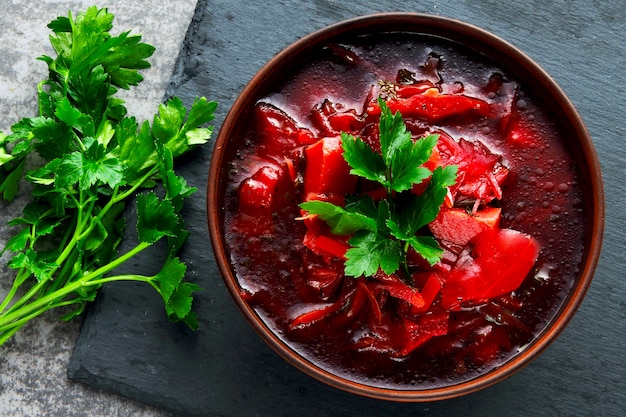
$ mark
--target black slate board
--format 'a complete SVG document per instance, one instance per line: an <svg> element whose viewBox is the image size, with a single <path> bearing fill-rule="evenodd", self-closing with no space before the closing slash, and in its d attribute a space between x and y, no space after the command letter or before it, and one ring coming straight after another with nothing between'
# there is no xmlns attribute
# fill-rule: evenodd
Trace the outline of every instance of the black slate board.
<svg viewBox="0 0 626 417"><path fill-rule="evenodd" d="M183 416L355 416L372 415L557 416L588 415L619 416L626 407L626 342L625 269L626 187L623 180L626 164L624 110L626 106L626 8L621 0L551 2L541 1L513 2L449 0L445 2L411 1L320 0L259 2L200 0L174 73L168 95L180 95L189 105L195 96L204 95L220 103L216 125L218 129L230 105L254 73L275 54L301 36L340 20L374 12L393 11L415 11L456 18L483 27L519 47L546 69L564 89L582 115L595 142L605 176L607 219L603 254L587 298L569 327L544 354L516 375L488 389L459 399L427 404L397 404L357 397L328 387L292 368L261 342L234 305L214 265L205 216L205 188L210 156L210 145L186 161L180 172L199 190L185 211L191 235L182 257L189 263L189 277L206 289L197 297L196 308L200 317L201 331L194 333L166 321L159 297L144 285L114 284L105 287L87 315L68 370L70 378L150 404ZM157 254L148 254L130 268L149 271L159 259Z"/></svg>

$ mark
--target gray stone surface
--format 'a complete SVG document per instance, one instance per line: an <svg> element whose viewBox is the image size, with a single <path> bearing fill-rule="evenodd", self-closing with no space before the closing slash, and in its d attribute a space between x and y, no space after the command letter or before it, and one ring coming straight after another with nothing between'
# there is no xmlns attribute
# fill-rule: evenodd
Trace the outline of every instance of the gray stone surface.
<svg viewBox="0 0 626 417"><path fill-rule="evenodd" d="M106 7L115 15L114 32L128 30L143 35L144 41L158 48L150 60L152 67L144 72L145 80L140 86L124 96L130 112L142 120L152 117L163 97L190 21L194 13L196 0L163 1L159 0L103 0L96 2L85 0L47 0L43 1L17 0L2 0L0 8L0 122L0 131L8 132L11 125L22 117L36 115L36 84L47 76L45 64L34 59L40 55L52 53L48 40L47 23L60 15L66 15L70 10L74 14L95 3L100 7ZM168 414L129 400L69 380L66 375L68 362L80 328L80 322L59 323L57 313L51 313L32 322L0 349L0 416L164 416ZM0 246L4 246L9 232L3 224L21 209L28 196L28 190L24 189L17 201L9 206L0 203ZM0 260L0 299L5 295L13 274L5 268L6 256Z"/></svg>

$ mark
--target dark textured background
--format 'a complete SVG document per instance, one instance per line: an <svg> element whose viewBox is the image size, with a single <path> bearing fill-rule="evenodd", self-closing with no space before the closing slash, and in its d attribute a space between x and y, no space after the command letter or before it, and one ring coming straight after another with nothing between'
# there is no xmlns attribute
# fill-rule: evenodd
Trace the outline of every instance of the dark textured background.
<svg viewBox="0 0 626 417"><path fill-rule="evenodd" d="M624 115L626 106L626 8L621 0L603 1L596 0L503 2L496 0L467 0L390 2L357 0L348 2L327 0L251 2L221 0L200 0L168 92L183 97L188 105L195 96L204 95L219 102L217 129L233 101L255 72L276 53L300 37L334 22L360 15L388 11L415 11L456 18L483 27L513 44L533 58L560 84L581 114L595 142L605 178L607 217L604 248L593 283L578 313L558 340L534 362L512 377L488 389L457 399L427 404L397 404L363 398L337 391L309 378L278 358L254 333L237 310L214 267L205 218L205 190L211 147L202 150L180 171L199 190L186 209L191 235L183 257L189 264L190 278L206 288L197 298L196 308L201 318L201 331L194 333L166 322L158 296L145 286L124 284L107 286L89 312L71 362L69 377L183 415L222 416L430 416L571 416L576 415L621 416L626 408L626 341L625 269L626 189L624 178L626 160ZM148 254L129 268L150 270L159 255Z"/></svg>

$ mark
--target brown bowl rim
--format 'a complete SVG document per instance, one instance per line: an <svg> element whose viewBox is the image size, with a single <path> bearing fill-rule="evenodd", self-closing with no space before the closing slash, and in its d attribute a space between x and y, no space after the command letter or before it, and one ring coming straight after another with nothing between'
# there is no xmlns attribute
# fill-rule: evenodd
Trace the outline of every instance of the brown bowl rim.
<svg viewBox="0 0 626 417"><path fill-rule="evenodd" d="M219 270L229 291L237 305L253 328L270 347L286 361L308 375L330 386L355 394L367 397L402 402L422 402L448 399L482 390L512 375L528 364L549 346L569 323L580 305L591 283L600 255L604 229L605 207L602 175L599 162L590 136L582 119L565 93L549 74L527 55L500 37L477 26L452 18L420 13L401 12L371 14L337 22L306 35L285 48L264 65L252 78L234 102L223 123L216 140L208 176L207 209L210 236ZM501 365L472 379L448 386L429 389L409 390L368 386L330 373L299 355L268 328L256 313L239 295L239 287L232 270L222 237L220 214L223 208L218 204L220 193L220 171L224 163L226 145L236 124L237 115L258 98L267 81L274 78L278 67L294 67L287 64L295 60L306 50L320 45L330 39L356 32L368 33L385 31L406 32L435 36L458 42L486 55L500 64L499 55L509 59L508 68L513 62L518 68L513 71L521 82L539 84L561 107L562 113L574 132L583 153L593 201L591 206L593 222L590 231L590 239L578 281L561 307L560 312L535 340L520 353Z"/></svg>

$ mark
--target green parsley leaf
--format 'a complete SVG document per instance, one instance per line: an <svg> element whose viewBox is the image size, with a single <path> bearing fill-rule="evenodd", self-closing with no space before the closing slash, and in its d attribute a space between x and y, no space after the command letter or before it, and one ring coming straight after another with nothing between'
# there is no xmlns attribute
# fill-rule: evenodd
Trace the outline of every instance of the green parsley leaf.
<svg viewBox="0 0 626 417"><path fill-rule="evenodd" d="M438 135L429 135L414 142L410 140L399 146L392 160L391 171L392 184L390 188L394 191L399 192L410 190L414 184L419 184L432 175L430 170L422 166L430 157L438 139Z"/></svg>
<svg viewBox="0 0 626 417"><path fill-rule="evenodd" d="M16 234L11 237L7 242L5 247L3 251L17 252L22 251L26 249L27 245L31 238L31 232L29 228L23 228Z"/></svg>
<svg viewBox="0 0 626 417"><path fill-rule="evenodd" d="M349 241L351 247L346 251L345 274L356 277L374 275L379 269L388 274L395 273L401 268L407 273L406 257L408 248L412 248L420 254L431 264L437 264L444 252L433 237L419 234L419 230L435 219L446 196L448 187L455 183L457 166L438 167L432 172L423 165L430 159L439 135L431 135L415 140L407 129L400 113L392 114L384 100L379 98L381 113L379 124L380 153L376 152L362 139L343 133L341 137L344 158L351 168L351 173L382 185L387 191L387 198L377 202L366 196L349 196L345 208L323 201L310 201L299 204L302 210L317 216L328 224L333 234L352 235ZM418 196L409 191L415 186L431 177L424 192Z"/></svg>
<svg viewBox="0 0 626 417"><path fill-rule="evenodd" d="M111 151L121 160L125 161L125 182L131 185L135 185L154 165L157 159L156 150L149 123L145 122L139 127L134 118L124 118L116 127L116 131L115 136L119 145Z"/></svg>
<svg viewBox="0 0 626 417"><path fill-rule="evenodd" d="M373 219L357 212L351 212L331 203L323 201L308 201L299 206L310 214L316 215L327 223L331 228L331 232L338 235L348 235L360 230L365 230L376 231L376 221Z"/></svg>
<svg viewBox="0 0 626 417"><path fill-rule="evenodd" d="M341 138L344 159L347 161L351 168L351 174L363 177L369 180L381 183L388 189L388 182L385 162L380 154L376 152L362 140L346 133L342 131Z"/></svg>
<svg viewBox="0 0 626 417"><path fill-rule="evenodd" d="M173 156L176 157L186 152L192 146L206 143L210 138L212 134L212 128L200 128L199 126L206 120L212 120L214 111L217 105L215 102L209 102L204 98L197 99L193 104L188 116L181 99L177 97L172 97L166 103L159 106L158 114L154 119L152 131L155 140L159 141L172 152ZM203 113L207 113L205 117L199 116Z"/></svg>
<svg viewBox="0 0 626 417"><path fill-rule="evenodd" d="M403 250L400 243L396 240L385 238L377 233L368 232L370 233L356 234L350 241L351 246L346 253L345 274L353 277L368 276L372 276L380 269L389 274L397 271L404 258Z"/></svg>
<svg viewBox="0 0 626 417"><path fill-rule="evenodd" d="M25 158L17 161L17 164L13 164L7 168L4 164L0 166L0 194L5 201L13 201L18 191L21 178L22 178L25 167ZM9 163L14 161L9 160Z"/></svg>
<svg viewBox="0 0 626 417"><path fill-rule="evenodd" d="M442 167L438 167L433 171L431 179L428 186L424 192L403 205L395 219L398 223L400 229L406 230L407 235L413 235L420 229L435 219L446 196L448 187L454 184L456 178L457 166L453 165Z"/></svg>
<svg viewBox="0 0 626 417"><path fill-rule="evenodd" d="M59 101L54 114L59 120L64 122L68 127L76 129L85 136L93 136L95 133L95 129L91 117L84 114L70 103L69 99L66 97Z"/></svg>
<svg viewBox="0 0 626 417"><path fill-rule="evenodd" d="M86 189L95 184L105 184L112 188L114 188L122 183L123 177L123 167L117 158L107 153L103 145L95 141L82 155L84 156L82 163L83 174L81 180L81 189Z"/></svg>
<svg viewBox="0 0 626 417"><path fill-rule="evenodd" d="M390 219L387 223L391 234L397 239L408 243L416 252L420 254L432 265L438 262L443 254L443 250L439 246L436 240L431 236L421 236L414 233L407 233L407 229L401 228L397 223Z"/></svg>
<svg viewBox="0 0 626 417"><path fill-rule="evenodd" d="M206 142L209 138L212 131L212 127L206 128L199 128L215 119L214 113L217 107L217 103L213 101L208 101L206 98L202 97L194 100L186 120L186 134L189 144L201 144ZM201 143L197 143L197 139L189 139L190 136L197 136L195 135L204 137ZM196 131L199 131L197 133L189 134ZM209 137L205 137L207 133ZM200 132L204 132L201 135Z"/></svg>
<svg viewBox="0 0 626 417"><path fill-rule="evenodd" d="M155 276L155 282L159 285L161 294L166 306L166 311L171 321L183 320L190 328L194 329L198 328L197 318L195 314L190 315L192 302L192 293L200 289L196 284L181 281L185 277L186 265L176 258L170 260L160 272Z"/></svg>
<svg viewBox="0 0 626 417"><path fill-rule="evenodd" d="M159 199L157 195L153 192L147 192L137 196L137 212L138 216L137 225L138 236L140 241L151 244L156 242L166 236L176 236L176 233L179 228L179 219L174 207L169 199Z"/></svg>
<svg viewBox="0 0 626 417"><path fill-rule="evenodd" d="M424 258L430 265L434 265L440 260L443 255L444 250L440 248L438 242L431 236L420 236L414 235L406 240L417 253L421 254Z"/></svg>
<svg viewBox="0 0 626 417"><path fill-rule="evenodd" d="M30 134L28 140L21 143L25 146L31 142L37 140L32 145L41 157L48 160L61 157L70 152L76 150L76 146L73 135L70 128L64 123L59 123L53 117L41 116L33 119L23 120L24 128L28 129Z"/></svg>
<svg viewBox="0 0 626 417"><path fill-rule="evenodd" d="M191 310L193 298L192 294L200 289L198 285L188 282L182 282L170 298L169 302L165 305L170 321L175 322L181 319L191 330L197 330L199 326L198 323L197 315Z"/></svg>
<svg viewBox="0 0 626 417"><path fill-rule="evenodd" d="M106 154L103 146L97 142L93 142L91 146L84 153L78 151L64 156L58 165L55 180L56 186L62 188L67 188L78 184L81 190L86 190L95 185L105 184L112 188L121 184L123 177L123 168L117 158L110 155Z"/></svg>
<svg viewBox="0 0 626 417"><path fill-rule="evenodd" d="M155 281L159 284L163 300L167 303L178 287L186 272L186 265L177 259L173 259L167 263L159 273L155 277Z"/></svg>
<svg viewBox="0 0 626 417"><path fill-rule="evenodd" d="M13 256L8 262L8 266L14 269L20 269L22 268L32 273L35 278L40 282L45 281L50 279L50 273L56 266L56 265L45 260L37 254L34 250L30 248L23 252L20 252Z"/></svg>
<svg viewBox="0 0 626 417"><path fill-rule="evenodd" d="M387 167L393 166L394 160L405 144L412 141L412 135L407 131L402 117L399 112L392 114L385 102L382 98L378 98L378 102L381 108L381 114L379 124L379 137L381 148L381 152L384 162Z"/></svg>

